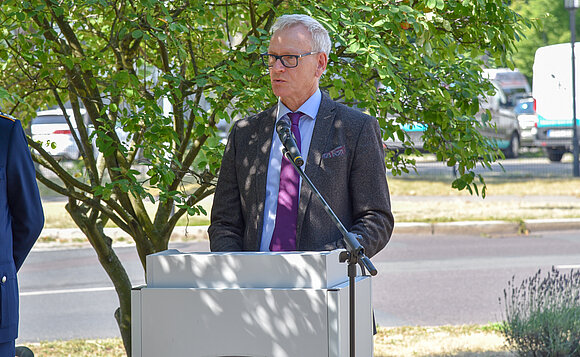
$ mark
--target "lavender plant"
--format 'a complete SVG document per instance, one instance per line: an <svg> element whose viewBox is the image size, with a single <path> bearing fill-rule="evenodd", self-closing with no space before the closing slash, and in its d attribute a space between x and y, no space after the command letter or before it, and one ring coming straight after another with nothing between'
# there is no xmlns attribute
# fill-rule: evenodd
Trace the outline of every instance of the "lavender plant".
<svg viewBox="0 0 580 357"><path fill-rule="evenodd" d="M501 296L499 299L500 305L504 304L504 320L500 328L501 333L505 336L507 343L519 356L544 357L580 356L580 271L572 270L568 273L562 273L553 267L543 279L540 270L534 275L523 280L519 286L515 283L515 275L508 283L508 287L504 290L503 303Z"/></svg>

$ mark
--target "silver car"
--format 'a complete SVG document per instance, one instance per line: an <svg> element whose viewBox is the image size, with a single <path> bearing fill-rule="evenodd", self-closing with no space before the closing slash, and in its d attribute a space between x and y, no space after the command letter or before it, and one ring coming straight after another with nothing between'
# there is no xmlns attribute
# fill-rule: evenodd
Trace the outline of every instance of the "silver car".
<svg viewBox="0 0 580 357"><path fill-rule="evenodd" d="M502 150L507 158L514 158L518 157L521 139L520 138L520 127L513 109L513 105L509 97L500 83L492 80L495 90L494 95L487 95L480 99L480 112L477 117L482 119L482 114L487 110L491 112L490 126L485 126L480 129L482 134L496 143L498 148Z"/></svg>

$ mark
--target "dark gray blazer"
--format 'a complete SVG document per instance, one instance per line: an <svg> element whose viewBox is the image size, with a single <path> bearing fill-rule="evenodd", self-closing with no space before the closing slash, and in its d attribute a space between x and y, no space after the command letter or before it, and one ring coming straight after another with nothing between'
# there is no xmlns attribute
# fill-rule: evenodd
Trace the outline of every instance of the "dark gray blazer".
<svg viewBox="0 0 580 357"><path fill-rule="evenodd" d="M347 229L362 236L361 242L367 256L371 257L381 250L389 241L394 225L387 182L381 136L377 120L356 110L335 102L323 93L305 168L305 172ZM259 251L264 215L264 207L269 157L276 117L276 106L256 115L238 121L233 125L223 157L211 214L211 223L209 229L211 251ZM297 225L297 251L317 251L344 248L341 234L311 189L303 181L301 188Z"/></svg>

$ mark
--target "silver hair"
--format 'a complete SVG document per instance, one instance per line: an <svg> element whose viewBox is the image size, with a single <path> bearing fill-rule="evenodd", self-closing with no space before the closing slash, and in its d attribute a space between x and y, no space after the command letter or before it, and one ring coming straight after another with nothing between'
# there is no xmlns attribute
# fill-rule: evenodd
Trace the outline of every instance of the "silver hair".
<svg viewBox="0 0 580 357"><path fill-rule="evenodd" d="M283 15L278 18L272 28L272 33L297 25L304 25L310 33L312 38L312 44L313 46L312 51L320 52L324 52L329 55L331 48L331 41L328 32L318 21L307 15L297 14L293 14L289 15Z"/></svg>

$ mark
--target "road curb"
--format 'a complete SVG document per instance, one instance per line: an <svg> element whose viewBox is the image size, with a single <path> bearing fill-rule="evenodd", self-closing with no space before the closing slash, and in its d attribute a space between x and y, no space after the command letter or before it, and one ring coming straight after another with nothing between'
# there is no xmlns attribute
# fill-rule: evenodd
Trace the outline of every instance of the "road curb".
<svg viewBox="0 0 580 357"><path fill-rule="evenodd" d="M580 229L580 219L576 218L570 218L568 219L533 219L524 221L526 228L531 232L535 231L550 230L569 230Z"/></svg>
<svg viewBox="0 0 580 357"><path fill-rule="evenodd" d="M568 219L532 219L519 222L499 221L472 221L450 222L425 223L419 222L416 223L410 222L395 223L394 235L399 234L466 234L506 234L527 233L551 230L555 231L580 229L580 218L570 218Z"/></svg>

